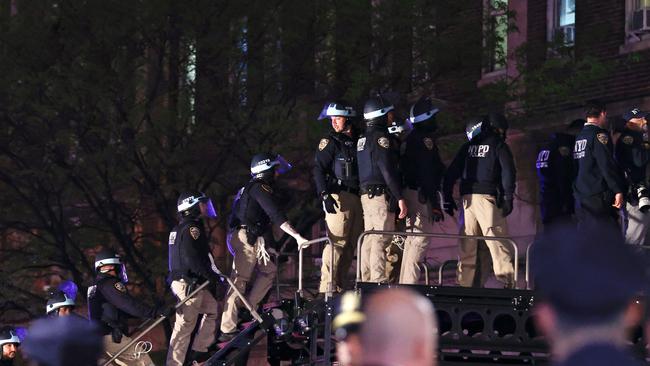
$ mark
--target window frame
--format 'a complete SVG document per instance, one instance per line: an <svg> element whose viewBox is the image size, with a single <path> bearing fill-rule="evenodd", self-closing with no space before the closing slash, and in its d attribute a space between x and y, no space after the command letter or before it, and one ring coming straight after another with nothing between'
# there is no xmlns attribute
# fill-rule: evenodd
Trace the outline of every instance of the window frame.
<svg viewBox="0 0 650 366"><path fill-rule="evenodd" d="M547 0L547 42L550 44L554 44L557 39L557 32L564 28L570 27L568 25L564 26L560 26L560 3L564 0ZM576 27L576 23L574 18L574 22L572 26L574 34L572 43L567 42L563 35L563 43L562 47L571 48L575 46L576 36L575 37ZM576 10L574 10L574 14L578 13L576 8ZM575 1L574 4L575 7Z"/></svg>
<svg viewBox="0 0 650 366"><path fill-rule="evenodd" d="M489 63L486 59L482 64L481 69L483 78L497 78L506 74L508 63L508 31L509 21L508 16L509 0L484 0L483 28L484 34L492 31L490 22L491 24L493 18L502 17L506 17L506 31L504 41L504 55L501 67L497 67L498 62L495 59L496 52L493 50L488 50L487 39L484 35L482 42L484 52L482 57L490 58ZM493 8L492 3L494 1L500 1L505 3L505 9L499 9ZM495 49L498 47L495 43ZM488 56L487 52L491 52Z"/></svg>
<svg viewBox="0 0 650 366"><path fill-rule="evenodd" d="M632 31L631 27L633 15L636 10L636 2L639 0L625 0L625 20L624 24L625 30L625 36L624 43L620 46L619 51L620 54L624 54L643 50L650 49L650 31L643 33L637 33Z"/></svg>

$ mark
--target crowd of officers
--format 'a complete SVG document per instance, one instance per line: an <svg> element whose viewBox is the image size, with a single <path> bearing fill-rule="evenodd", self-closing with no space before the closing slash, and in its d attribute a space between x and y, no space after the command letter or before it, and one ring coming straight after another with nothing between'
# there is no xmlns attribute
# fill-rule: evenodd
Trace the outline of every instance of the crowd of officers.
<svg viewBox="0 0 650 366"><path fill-rule="evenodd" d="M448 167L443 164L436 143L436 116L440 109L425 97L409 107L407 119L399 119L394 106L379 96L366 101L361 117L352 106L344 102L327 103L319 118L331 120L332 131L318 143L313 172L318 195L322 203L330 245L324 246L319 294L343 291L359 235L368 230L431 233L434 223L459 210L460 234L467 236L508 237L506 218L513 210L516 176L513 156L506 142L508 123L503 114L495 113L470 119L464 128L467 138ZM570 221L574 212L580 224L605 219L615 224L619 217L617 209L623 210L625 236L628 242L643 244L647 235L647 168L649 146L644 112L634 109L624 115L626 122L614 150L608 126L605 106L594 101L586 106L586 120L574 121L566 132L555 134L548 146L538 153L542 216L545 224ZM127 321L128 317L151 318L176 314L166 364L172 366L207 360L209 349L215 342L218 301L224 297L224 279L214 263L203 219L217 217L209 197L200 192L188 192L180 195L177 205L180 222L169 234L169 285L178 301L187 300L183 307L149 306L131 296L126 287L128 280L123 262L117 253L106 249L97 253L94 260L96 280L88 290L89 319L98 325L103 338L104 357L111 357L130 341ZM292 167L279 155L265 153L254 156L251 162L251 179L237 194L229 221L228 247L234 258L231 276L232 284L225 297L218 342L228 342L238 334L241 324L240 308L245 307L257 308L272 286L276 272L272 248L267 243L273 240L271 226L277 225L301 246L308 241L288 222L277 193L276 178ZM407 236L401 249L401 264L396 277L387 266L393 235L368 235L361 245L361 281L387 284L392 276L400 284L416 284L420 278L420 265L430 240L424 236ZM502 241L462 238L459 247L458 281L461 286L483 286L491 268L506 289L515 287L512 249ZM76 286L68 284L53 293L46 306L48 315L58 316L71 315L75 305ZM117 359L120 365L153 365L144 345L138 342ZM3 347L2 362L9 364L20 341L13 327L0 330L0 343ZM187 297L207 280L213 285ZM453 198L457 181L460 195L459 205ZM580 130L575 138L571 132Z"/></svg>

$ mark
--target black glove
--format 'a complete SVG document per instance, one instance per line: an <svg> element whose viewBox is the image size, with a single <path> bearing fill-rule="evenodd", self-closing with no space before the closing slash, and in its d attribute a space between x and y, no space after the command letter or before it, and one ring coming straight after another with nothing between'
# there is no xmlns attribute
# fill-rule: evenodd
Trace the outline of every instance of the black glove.
<svg viewBox="0 0 650 366"><path fill-rule="evenodd" d="M323 206L326 212L331 214L335 214L337 211L335 209L339 207L337 203L333 197L329 194L325 192L324 191L321 195L323 203Z"/></svg>
<svg viewBox="0 0 650 366"><path fill-rule="evenodd" d="M502 206L502 211L503 217L508 217L506 216L510 215L513 210L513 199L504 199Z"/></svg>
<svg viewBox="0 0 650 366"><path fill-rule="evenodd" d="M123 335L122 331L118 328L112 328L111 334L113 342L118 344L121 343L121 342Z"/></svg>
<svg viewBox="0 0 650 366"><path fill-rule="evenodd" d="M459 209L458 208L453 198L454 197L449 196L450 197L445 197L445 201L443 205L443 208L446 213L451 216L454 216L454 211Z"/></svg>

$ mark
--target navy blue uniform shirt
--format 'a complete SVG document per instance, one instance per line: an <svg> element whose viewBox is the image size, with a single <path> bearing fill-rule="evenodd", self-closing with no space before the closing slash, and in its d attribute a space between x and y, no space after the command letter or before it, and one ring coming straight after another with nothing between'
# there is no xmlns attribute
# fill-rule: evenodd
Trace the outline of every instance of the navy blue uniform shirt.
<svg viewBox="0 0 650 366"><path fill-rule="evenodd" d="M331 132L328 137L320 140L317 152L315 156L315 165L313 172L317 190L319 194L323 192L334 193L340 186L355 190L359 188L358 169L356 151L356 139L342 133Z"/></svg>
<svg viewBox="0 0 650 366"><path fill-rule="evenodd" d="M359 168L359 176L360 186L363 190L374 185L383 186L387 186L392 196L398 200L402 199L401 186L399 179L397 157L386 128L374 127L368 127L365 132L357 141L357 156Z"/></svg>

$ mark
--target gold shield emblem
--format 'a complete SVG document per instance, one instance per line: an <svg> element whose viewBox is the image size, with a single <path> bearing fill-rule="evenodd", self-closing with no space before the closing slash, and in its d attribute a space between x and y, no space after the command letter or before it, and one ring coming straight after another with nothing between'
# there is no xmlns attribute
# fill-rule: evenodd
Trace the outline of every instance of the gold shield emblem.
<svg viewBox="0 0 650 366"><path fill-rule="evenodd" d="M627 135L623 137L623 143L629 145L633 144L634 140L633 136Z"/></svg>
<svg viewBox="0 0 650 366"><path fill-rule="evenodd" d="M328 145L329 141L328 139L324 138L320 140L318 148L320 152L321 151Z"/></svg>
<svg viewBox="0 0 650 366"><path fill-rule="evenodd" d="M608 135L605 133L598 133L597 136L598 141L601 143L606 145L608 143L609 139Z"/></svg>
<svg viewBox="0 0 650 366"><path fill-rule="evenodd" d="M189 230L190 232L191 237L195 240L197 240L200 236L200 231L198 227L191 226Z"/></svg>
<svg viewBox="0 0 650 366"><path fill-rule="evenodd" d="M390 145L389 139L385 137L380 137L378 140L378 145L382 147L388 149Z"/></svg>
<svg viewBox="0 0 650 366"><path fill-rule="evenodd" d="M428 150L433 150L434 144L432 139L428 137L423 139L423 142L425 146Z"/></svg>

